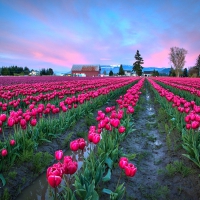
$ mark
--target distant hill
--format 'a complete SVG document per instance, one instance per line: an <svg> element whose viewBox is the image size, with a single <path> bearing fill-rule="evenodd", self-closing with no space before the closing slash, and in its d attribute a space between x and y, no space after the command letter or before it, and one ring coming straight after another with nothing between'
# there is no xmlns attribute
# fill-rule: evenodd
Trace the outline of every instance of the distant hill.
<svg viewBox="0 0 200 200"><path fill-rule="evenodd" d="M160 73L161 74L167 74L168 76L170 69L171 68L166 68L150 67L144 67L142 71L144 72L145 71L153 71L154 69ZM112 70L114 74L118 73L119 71L119 66L115 66L113 67L109 65L104 65L99 67L101 67L101 72L102 74L105 70L107 75L108 73L109 75L110 70ZM133 66L131 65L122 65L124 70L128 70L132 71Z"/></svg>

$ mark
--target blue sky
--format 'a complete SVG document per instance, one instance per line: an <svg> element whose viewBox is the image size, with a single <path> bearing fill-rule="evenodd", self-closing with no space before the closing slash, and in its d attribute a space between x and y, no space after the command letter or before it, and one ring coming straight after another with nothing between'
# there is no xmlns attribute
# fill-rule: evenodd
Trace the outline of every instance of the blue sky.
<svg viewBox="0 0 200 200"><path fill-rule="evenodd" d="M189 67L194 65L200 52L200 1L196 0L175 0L171 1L151 0L115 0L117 1L109 0L45 0L41 1L37 0L0 0L0 24L1 28L0 35L0 66L12 66L10 65L26 66L31 69L52 68L56 71L69 71L73 64L99 64L103 65L128 64L132 65L137 48L144 60L144 67L170 67L169 54L170 47L176 46L187 50L186 61L185 67Z"/></svg>

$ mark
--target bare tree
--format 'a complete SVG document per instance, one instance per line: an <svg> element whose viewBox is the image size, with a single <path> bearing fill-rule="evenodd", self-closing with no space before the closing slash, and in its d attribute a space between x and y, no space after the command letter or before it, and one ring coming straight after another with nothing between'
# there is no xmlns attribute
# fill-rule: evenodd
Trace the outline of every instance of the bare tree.
<svg viewBox="0 0 200 200"><path fill-rule="evenodd" d="M187 52L185 49L177 47L172 47L171 46L169 55L169 59L173 64L175 66L173 66L175 70L177 76L179 77L180 73L181 73L183 68L185 64L185 59Z"/></svg>

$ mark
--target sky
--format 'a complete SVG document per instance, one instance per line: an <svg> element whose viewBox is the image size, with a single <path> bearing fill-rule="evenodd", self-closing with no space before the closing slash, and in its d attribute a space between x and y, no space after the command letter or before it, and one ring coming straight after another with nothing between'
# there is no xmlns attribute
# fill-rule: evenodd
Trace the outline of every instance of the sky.
<svg viewBox="0 0 200 200"><path fill-rule="evenodd" d="M33 69L51 68L55 71L69 72L73 64L91 64L110 65L123 64L132 65L135 60L134 56L138 49L144 61L143 67L170 67L169 56L170 48L176 46L187 50L186 61L185 67L194 66L197 58L200 53L200 0L41 0L0 0L0 67L16 65Z"/></svg>

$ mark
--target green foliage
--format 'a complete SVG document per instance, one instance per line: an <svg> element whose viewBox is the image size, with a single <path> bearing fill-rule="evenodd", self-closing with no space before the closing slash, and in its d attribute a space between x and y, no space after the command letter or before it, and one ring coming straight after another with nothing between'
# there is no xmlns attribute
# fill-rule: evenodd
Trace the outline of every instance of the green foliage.
<svg viewBox="0 0 200 200"><path fill-rule="evenodd" d="M20 163L27 162L29 162L33 157L33 150L28 151L30 150L26 150L22 152L22 154L19 159Z"/></svg>
<svg viewBox="0 0 200 200"><path fill-rule="evenodd" d="M188 72L187 68L184 68L183 73L183 77L188 77Z"/></svg>
<svg viewBox="0 0 200 200"><path fill-rule="evenodd" d="M175 174L179 173L184 177L192 173L193 171L192 169L186 166L185 165L182 161L178 161L178 160L170 164L167 164L166 169L166 174L170 176L174 176Z"/></svg>
<svg viewBox="0 0 200 200"><path fill-rule="evenodd" d="M45 69L44 67L42 70L41 68L40 75L53 75L54 73L52 68L47 69L49 68Z"/></svg>
<svg viewBox="0 0 200 200"><path fill-rule="evenodd" d="M176 74L175 70L171 67L169 74L169 76L174 77L176 76Z"/></svg>
<svg viewBox="0 0 200 200"><path fill-rule="evenodd" d="M12 171L8 173L8 177L12 179L16 179L15 178L17 174L17 172L16 171Z"/></svg>
<svg viewBox="0 0 200 200"><path fill-rule="evenodd" d="M122 65L120 65L119 72L118 74L120 75L124 75L125 73Z"/></svg>
<svg viewBox="0 0 200 200"><path fill-rule="evenodd" d="M39 152L37 153L32 157L31 161L32 165L32 169L34 172L35 173L41 173L44 168L49 165L53 158L54 157L47 152L43 153L44 152Z"/></svg>
<svg viewBox="0 0 200 200"><path fill-rule="evenodd" d="M8 188L5 188L3 194L2 198L0 200L11 200L11 197L9 193Z"/></svg>
<svg viewBox="0 0 200 200"><path fill-rule="evenodd" d="M71 134L70 132L64 140L62 144L62 148L68 147L72 136L73 134L73 132L71 132Z"/></svg>
<svg viewBox="0 0 200 200"><path fill-rule="evenodd" d="M153 74L152 72L152 76L157 77L155 76L159 76L159 72L154 69Z"/></svg>
<svg viewBox="0 0 200 200"><path fill-rule="evenodd" d="M1 75L10 75L12 76L21 74L28 75L30 71L28 67L24 67L24 70L23 67L13 66L7 67L3 66L1 70Z"/></svg>
<svg viewBox="0 0 200 200"><path fill-rule="evenodd" d="M198 69L198 76L200 76L200 55L199 53L197 60L196 61L195 68Z"/></svg>
<svg viewBox="0 0 200 200"><path fill-rule="evenodd" d="M138 49L135 55L135 59L137 60L133 63L133 71L135 71L138 76L141 76L142 75L142 71L143 67L140 65L144 64L143 58L141 56L139 52L139 51Z"/></svg>
<svg viewBox="0 0 200 200"><path fill-rule="evenodd" d="M110 69L109 76L113 76L113 71L111 70Z"/></svg>

